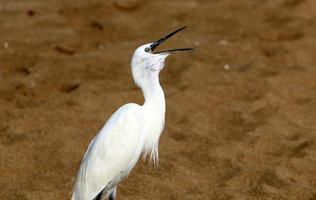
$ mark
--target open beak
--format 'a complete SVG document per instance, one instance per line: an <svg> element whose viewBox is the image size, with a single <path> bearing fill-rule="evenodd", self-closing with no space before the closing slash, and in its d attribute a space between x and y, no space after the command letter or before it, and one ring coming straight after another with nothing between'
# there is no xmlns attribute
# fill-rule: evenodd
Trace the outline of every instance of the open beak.
<svg viewBox="0 0 316 200"><path fill-rule="evenodd" d="M174 35L179 32L188 27L186 26L183 27L178 29L172 32L158 40L154 42L150 45L150 49L152 52L161 44ZM193 48L177 48L175 49L166 50L162 51L154 52L154 54L163 53L169 53L177 51L185 51L196 50Z"/></svg>

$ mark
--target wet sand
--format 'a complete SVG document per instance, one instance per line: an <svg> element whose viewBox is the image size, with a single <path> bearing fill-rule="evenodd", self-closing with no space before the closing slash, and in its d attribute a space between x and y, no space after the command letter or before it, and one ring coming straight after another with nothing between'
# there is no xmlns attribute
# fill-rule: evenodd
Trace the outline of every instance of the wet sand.
<svg viewBox="0 0 316 200"><path fill-rule="evenodd" d="M75 175L88 144L111 114L124 103L130 102L143 103L142 93L134 86L129 65L135 47L156 39L168 32L184 25L189 25L189 29L180 34L162 47L194 47L198 49L193 53L180 53L169 57L166 66L160 77L167 101L166 126L160 141L160 166L158 170L150 170L146 162L140 161L127 180L119 185L118 199L131 200L139 199L250 200L316 200L316 11L316 0L239 0L210 0L166 1L123 0L113 1L100 0L84 1L2 0L0 4L0 115L0 199L13 200L69 199Z"/></svg>

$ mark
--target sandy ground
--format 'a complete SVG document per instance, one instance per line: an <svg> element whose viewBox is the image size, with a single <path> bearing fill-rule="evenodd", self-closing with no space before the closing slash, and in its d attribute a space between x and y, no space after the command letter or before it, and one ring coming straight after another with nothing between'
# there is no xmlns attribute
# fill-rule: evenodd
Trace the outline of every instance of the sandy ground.
<svg viewBox="0 0 316 200"><path fill-rule="evenodd" d="M35 0L0 0L0 198L6 200L69 199L75 175L88 144L110 115L123 104L129 102L143 103L142 93L133 84L129 64L132 53L137 46L154 40L174 29L186 25L191 26L163 47L194 47L198 50L193 53L180 53L169 58L165 69L161 74L161 81L167 97L166 127L160 141L160 167L158 171L148 169L147 163L140 161L128 180L119 185L118 199L130 200L141 199L248 200L252 199L295 200L316 200L316 5L316 0L179 0L173 1L111 0L57 0L53 1Z"/></svg>

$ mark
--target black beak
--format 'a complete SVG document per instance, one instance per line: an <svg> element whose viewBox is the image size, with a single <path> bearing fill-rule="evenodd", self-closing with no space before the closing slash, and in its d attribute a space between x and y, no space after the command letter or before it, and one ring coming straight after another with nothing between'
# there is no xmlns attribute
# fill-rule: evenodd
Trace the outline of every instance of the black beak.
<svg viewBox="0 0 316 200"><path fill-rule="evenodd" d="M161 44L174 35L179 32L188 27L186 26L183 27L178 29L172 32L158 40L154 42L150 45L150 49L152 52ZM163 51L155 52L155 54L160 53L165 53L179 51L183 51L196 50L193 48L177 48L175 49L167 50Z"/></svg>

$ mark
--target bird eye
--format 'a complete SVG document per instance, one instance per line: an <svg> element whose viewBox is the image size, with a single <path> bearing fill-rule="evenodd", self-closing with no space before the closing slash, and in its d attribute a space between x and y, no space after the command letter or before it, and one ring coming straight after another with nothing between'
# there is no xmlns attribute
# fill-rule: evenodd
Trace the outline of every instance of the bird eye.
<svg viewBox="0 0 316 200"><path fill-rule="evenodd" d="M150 50L147 46L144 50L145 52L149 52Z"/></svg>

